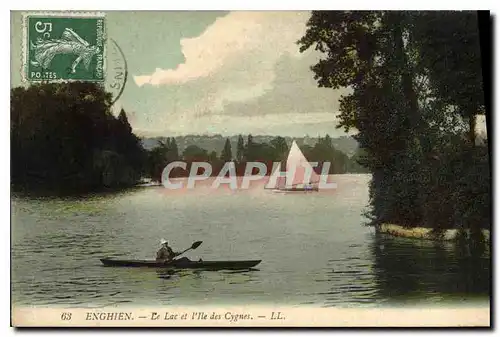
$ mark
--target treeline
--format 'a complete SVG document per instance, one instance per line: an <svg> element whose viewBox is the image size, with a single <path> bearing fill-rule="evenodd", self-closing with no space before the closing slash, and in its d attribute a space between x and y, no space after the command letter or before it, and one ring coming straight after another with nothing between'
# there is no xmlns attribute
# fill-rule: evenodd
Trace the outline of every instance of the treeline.
<svg viewBox="0 0 500 337"><path fill-rule="evenodd" d="M323 53L323 57L312 69L320 87L340 88L349 87L352 91L341 99L339 128L359 130L356 138L365 152L362 162L373 174L370 189L370 217L374 226L384 222L410 226L423 226L437 229L448 228L470 229L473 237L480 237L480 228L489 228L491 221L491 183L487 142L476 137L476 115L485 114L478 21L476 12L427 11L336 11L332 12L318 11L311 15L305 36L298 42L302 51L313 48Z"/></svg>
<svg viewBox="0 0 500 337"><path fill-rule="evenodd" d="M188 176L192 162L209 162L212 167L211 176L218 175L226 162L234 162L237 175L244 175L247 162L260 162L265 164L267 168L267 174L271 174L273 163L282 162L284 167L288 155L289 147L284 137L277 136L268 143L255 142L251 134L245 138L239 134L236 147L234 150L228 137L220 154L215 151L208 151L196 145L189 145L180 154L175 138L168 138L164 141L160 141L158 145L148 151L146 175L154 181L161 181L161 174L166 165L174 161L183 161L187 163L186 169L176 169L170 173L170 177ZM354 156L350 157L333 147L331 137L327 135L324 137L320 137L314 146L304 145L301 149L307 159L312 162L318 162L317 173L321 172L324 162L330 162L329 174L352 173L367 173L367 169L358 162L361 157L359 150Z"/></svg>
<svg viewBox="0 0 500 337"><path fill-rule="evenodd" d="M140 140L133 132L124 110L116 117L111 112L111 95L107 93L98 84L74 82L70 83L45 83L11 89L11 180L13 189L29 191L39 190L51 193L68 193L94 191L104 188L122 188L136 185L144 178L160 181L163 169L170 162L180 160L188 163L187 170L179 169L173 171L170 176L186 176L189 172L191 162L198 161L210 162L213 168L212 174L217 175L226 162L235 161L238 174L243 174L248 161L259 161L267 164L270 173L273 162L287 160L288 146L284 137L275 137L268 143L254 142L252 135L238 137L237 148L233 149L228 138L220 154L215 151L210 152L196 145L190 145L180 153L174 137L170 138L149 150L144 149ZM358 156L349 157L334 147L330 136L322 138L313 146L303 146L302 150L310 161L331 162L330 173L363 172L364 168L357 162Z"/></svg>
<svg viewBox="0 0 500 337"><path fill-rule="evenodd" d="M83 191L93 191L103 188L118 188L135 185L144 173L144 162L148 156L142 147L139 138L134 135L127 119L126 114L123 109L117 118L111 112L111 95L94 83L68 83L37 84L26 87L11 88L11 180L13 188L17 190L43 190L52 193L69 193Z"/></svg>
<svg viewBox="0 0 500 337"><path fill-rule="evenodd" d="M236 150L239 135L224 136L220 134L199 134L195 135L186 134L174 136L179 150L181 153L188 145L196 145L208 151L209 153L214 150L218 153L222 150L227 139L229 138L234 153ZM335 148L343 152L349 156L353 156L359 145L355 139L346 135L343 136L332 138L332 143ZM283 136L289 146L294 140L301 149L305 145L314 146L317 141L317 137L306 136ZM144 137L141 139L143 146L147 151L159 145L159 141L166 142L166 137L158 137ZM252 134L253 141L259 143L268 143L277 136L257 134ZM242 135L246 139L247 135Z"/></svg>

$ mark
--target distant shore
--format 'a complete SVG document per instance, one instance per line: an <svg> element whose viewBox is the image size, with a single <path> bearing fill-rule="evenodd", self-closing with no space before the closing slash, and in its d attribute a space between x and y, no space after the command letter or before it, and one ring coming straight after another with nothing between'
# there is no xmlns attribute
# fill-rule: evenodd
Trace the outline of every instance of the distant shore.
<svg viewBox="0 0 500 337"><path fill-rule="evenodd" d="M419 239L427 240L444 241L452 241L456 239L459 232L457 229L445 229L442 236L437 236L432 232L432 228L417 227L411 228L406 228L402 226L393 224L387 224L385 223L378 226L377 231L380 233L401 237ZM486 241L490 241L490 231L483 228L482 232Z"/></svg>

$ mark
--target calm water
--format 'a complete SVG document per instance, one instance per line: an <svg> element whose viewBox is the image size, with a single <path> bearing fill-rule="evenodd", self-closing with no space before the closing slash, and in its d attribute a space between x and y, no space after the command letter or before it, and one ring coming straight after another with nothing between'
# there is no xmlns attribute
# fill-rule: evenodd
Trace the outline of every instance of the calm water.
<svg viewBox="0 0 500 337"><path fill-rule="evenodd" d="M260 304L334 306L363 306L476 302L488 304L490 278L488 258L459 258L453 246L378 235L372 229L361 225L366 221L362 214L368 201L368 175L343 175L336 178L339 188L334 194L278 194L260 189L234 192L213 192L203 189L174 194L165 193L164 187L141 188L115 194L100 195L79 199L30 199L14 197L12 203L12 299L14 304L38 306L95 307L119 305ZM136 268L107 268L101 266L99 258L108 256L139 259L154 258L161 237L167 238L175 250L183 250L197 240L204 240L199 248L186 254L188 258L210 260L263 259L257 270L240 272L200 271L165 272L160 270Z"/></svg>

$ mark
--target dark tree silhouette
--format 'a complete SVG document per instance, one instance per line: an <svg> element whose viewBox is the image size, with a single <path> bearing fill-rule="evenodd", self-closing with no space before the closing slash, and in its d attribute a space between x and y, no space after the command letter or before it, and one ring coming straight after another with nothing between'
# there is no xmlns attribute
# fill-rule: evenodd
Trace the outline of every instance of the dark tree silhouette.
<svg viewBox="0 0 500 337"><path fill-rule="evenodd" d="M308 22L306 34L299 41L301 52L312 47L323 53L323 57L312 68L319 86L336 89L350 86L351 93L341 98L338 128L359 130L356 136L363 154L355 160L369 169L373 176L370 187L372 225L387 222L410 226L424 226L439 229L453 227L475 229L490 226L490 178L487 147L485 143L476 147L475 116L484 112L479 43L476 12L350 11L315 11Z"/></svg>
<svg viewBox="0 0 500 337"><path fill-rule="evenodd" d="M240 135L238 136L237 147L237 154L236 159L239 163L243 161L244 157L245 148L244 141L242 135Z"/></svg>
<svg viewBox="0 0 500 337"><path fill-rule="evenodd" d="M145 154L138 138L133 134L124 109L116 119L111 113L111 95L95 84L74 82L70 83L36 84L26 88L19 87L11 89L12 184L14 189L35 190L42 190L52 193L71 193L79 191L90 191L106 187L121 187L134 185L140 178L144 168Z"/></svg>
<svg viewBox="0 0 500 337"><path fill-rule="evenodd" d="M232 153L231 144L229 138L227 138L223 149L221 153L221 160L224 162L228 162L232 161Z"/></svg>

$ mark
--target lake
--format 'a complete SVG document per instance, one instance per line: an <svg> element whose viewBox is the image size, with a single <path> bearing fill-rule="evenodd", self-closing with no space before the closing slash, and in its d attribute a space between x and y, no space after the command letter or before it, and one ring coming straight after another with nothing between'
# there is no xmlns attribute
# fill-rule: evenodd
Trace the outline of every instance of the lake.
<svg viewBox="0 0 500 337"><path fill-rule="evenodd" d="M266 304L294 306L345 307L412 305L438 305L472 303L489 305L490 277L490 256L465 258L456 253L455 245L385 236L364 225L370 175L338 175L333 178L339 186L334 193L280 194L259 188L235 191L215 191L204 188L168 194L163 186L136 188L117 193L98 194L80 198L30 198L14 196L12 200L12 301L14 305L42 307L79 307L179 305ZM111 257L154 259L161 238L166 238L176 252L188 248L194 241L203 240L203 245L185 255L192 259L217 260L262 259L256 270L239 272L221 271L171 271L137 268L111 268L102 266L98 258Z"/></svg>

